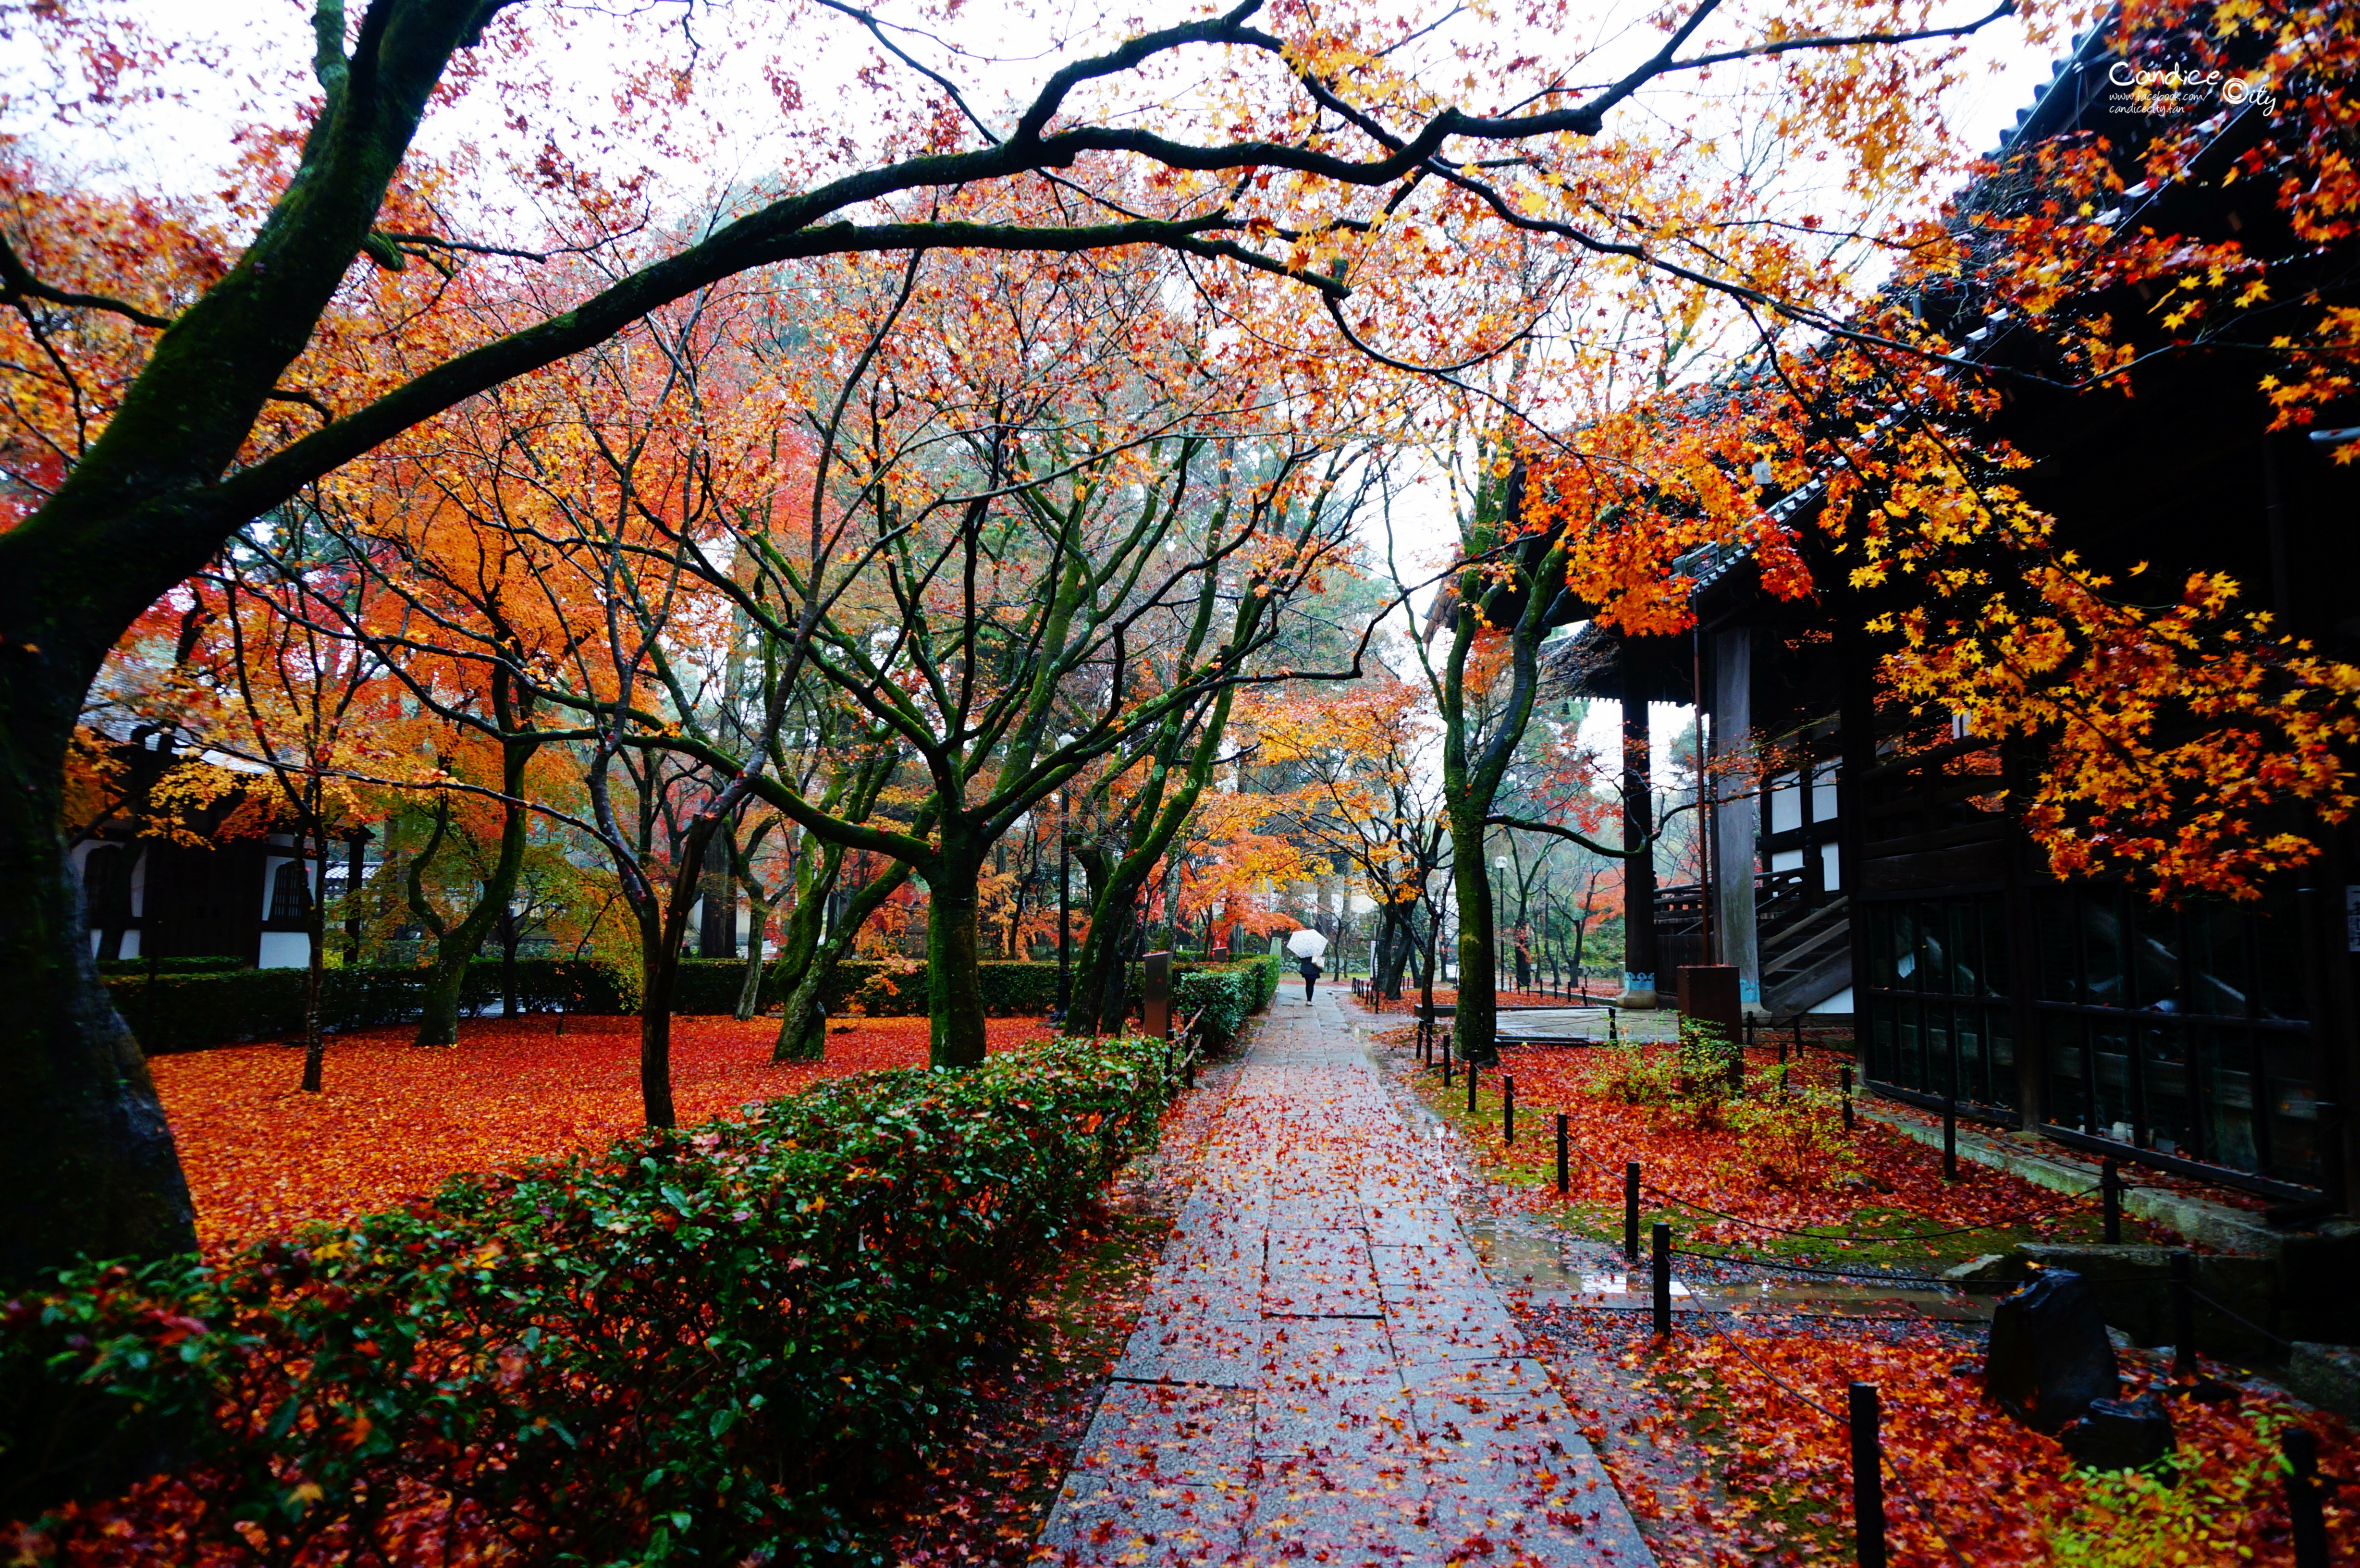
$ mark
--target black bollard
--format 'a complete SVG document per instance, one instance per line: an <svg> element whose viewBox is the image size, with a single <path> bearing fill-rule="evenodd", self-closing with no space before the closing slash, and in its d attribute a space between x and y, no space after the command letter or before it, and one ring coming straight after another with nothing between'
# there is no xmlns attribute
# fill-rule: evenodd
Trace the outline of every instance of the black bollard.
<svg viewBox="0 0 2360 1568"><path fill-rule="evenodd" d="M2172 1377L2194 1379L2198 1375L2198 1365L2193 1345L2193 1257L2183 1250L2170 1254L2169 1268L2172 1320L2175 1346Z"/></svg>
<svg viewBox="0 0 2360 1568"><path fill-rule="evenodd" d="M1671 1228L1667 1223L1658 1222L1652 1226L1652 1303L1654 1334L1659 1338L1668 1336L1671 1331Z"/></svg>
<svg viewBox="0 0 2360 1568"><path fill-rule="evenodd" d="M1569 1193L1568 1133L1568 1118L1565 1113L1558 1113L1555 1117L1557 1184L1561 1196Z"/></svg>
<svg viewBox="0 0 2360 1568"><path fill-rule="evenodd" d="M1449 1032L1446 1029L1441 1036L1441 1068L1443 1083L1447 1087L1450 1084L1452 1066Z"/></svg>
<svg viewBox="0 0 2360 1568"><path fill-rule="evenodd" d="M2109 1157L2103 1162L2101 1177L2103 1241L2111 1246L2121 1242L2122 1197L2122 1187L2117 1160Z"/></svg>
<svg viewBox="0 0 2360 1568"><path fill-rule="evenodd" d="M1470 1059L1465 1064L1465 1072L1467 1090L1467 1112L1471 1116L1476 1113L1478 1106L1479 1077L1479 1064Z"/></svg>
<svg viewBox="0 0 2360 1568"><path fill-rule="evenodd" d="M1624 1250L1627 1262L1635 1263L1638 1252L1638 1234L1641 1178L1641 1165L1633 1160L1626 1165L1625 1182Z"/></svg>
<svg viewBox="0 0 2360 1568"><path fill-rule="evenodd" d="M1852 1067L1847 1062L1841 1069L1841 1084L1842 1124L1846 1131L1852 1131L1854 1127L1854 1116L1852 1097Z"/></svg>
<svg viewBox="0 0 2360 1568"><path fill-rule="evenodd" d="M1885 1568L1886 1560L1878 1392L1874 1385L1855 1381L1848 1387L1853 1501L1856 1536L1856 1556L1859 1568Z"/></svg>
<svg viewBox="0 0 2360 1568"><path fill-rule="evenodd" d="M1943 1123L1943 1148L1944 1181L1950 1182L1958 1181L1956 1102L1946 1096L1944 1104Z"/></svg>
<svg viewBox="0 0 2360 1568"><path fill-rule="evenodd" d="M2328 1544L2317 1480L2317 1437L2309 1428L2298 1425L2286 1429L2281 1443L2289 1470L2286 1484L2290 1522L2290 1534L2296 1568L2329 1568Z"/></svg>
<svg viewBox="0 0 2360 1568"><path fill-rule="evenodd" d="M1514 1139L1514 1081L1512 1075L1502 1074L1502 1134L1504 1145L1513 1146Z"/></svg>
<svg viewBox="0 0 2360 1568"><path fill-rule="evenodd" d="M1619 1038L1616 1009L1611 1004L1607 1008L1609 1018L1609 1044L1619 1044Z"/></svg>

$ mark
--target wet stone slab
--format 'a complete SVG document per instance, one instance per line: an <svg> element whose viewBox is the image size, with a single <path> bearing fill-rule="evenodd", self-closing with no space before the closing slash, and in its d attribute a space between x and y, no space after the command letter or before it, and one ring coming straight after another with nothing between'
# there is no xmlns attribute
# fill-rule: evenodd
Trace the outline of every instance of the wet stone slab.
<svg viewBox="0 0 2360 1568"><path fill-rule="evenodd" d="M1328 999L1306 1007L1298 995L1279 1001L1199 1151L1201 1176L1155 1278L1150 1298L1041 1540L1066 1563L1427 1564L1453 1560L1629 1566L1653 1563L1630 1518L1450 1211L1428 1177L1429 1154L1387 1100L1374 1070Z"/></svg>

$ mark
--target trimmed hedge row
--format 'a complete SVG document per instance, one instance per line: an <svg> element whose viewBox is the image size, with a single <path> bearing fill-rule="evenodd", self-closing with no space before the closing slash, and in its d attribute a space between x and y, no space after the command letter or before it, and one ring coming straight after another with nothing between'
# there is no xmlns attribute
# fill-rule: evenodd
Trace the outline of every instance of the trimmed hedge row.
<svg viewBox="0 0 2360 1568"><path fill-rule="evenodd" d="M966 1073L897 1072L837 1080L691 1132L642 1134L516 1175L454 1178L433 1201L253 1247L220 1266L91 1267L0 1307L0 1519L22 1518L67 1496L107 1495L155 1469L159 1437L181 1453L180 1480L130 1507L141 1537L190 1561L283 1563L333 1556L399 1561L429 1534L453 1554L519 1562L683 1563L869 1560L856 1522L858 1496L937 1442L1028 1276L1121 1162L1153 1142L1167 1094L1158 1042L1134 1038L1044 1042ZM34 1538L63 1560L106 1543L108 1508L48 1517Z"/></svg>
<svg viewBox="0 0 2360 1568"><path fill-rule="evenodd" d="M305 972L298 968L220 972L108 974L104 979L116 1007L150 1055L295 1035L302 1029ZM328 970L323 974L322 1026L336 1032L416 1020L428 971L414 967L363 966ZM531 958L516 964L519 1006L526 1011L614 1014L629 1011L611 974L590 961ZM876 1017L923 1016L927 1008L924 968L856 959L840 964L822 1001L831 1015L842 1016L856 1008ZM979 966L986 1011L995 1016L1039 1016L1055 1005L1057 965L1050 962L986 962ZM709 1016L734 1012L744 978L742 960L683 960L673 1001L675 1013ZM497 958L471 960L462 994L462 1014L496 1014L502 1004L502 964ZM1184 1014L1196 1008L1189 987L1201 975L1270 969L1271 978L1237 1018L1265 1006L1274 987L1278 960L1262 957L1222 968L1179 970L1175 998ZM766 969L757 1006L766 1011L782 1001Z"/></svg>
<svg viewBox="0 0 2360 1568"><path fill-rule="evenodd" d="M1237 964L1185 970L1174 983L1175 1012L1183 1018L1203 1011L1205 1023L1218 1043L1235 1038L1247 1018L1267 1007L1274 996L1284 970L1280 958L1266 955Z"/></svg>
<svg viewBox="0 0 2360 1568"><path fill-rule="evenodd" d="M302 1029L305 970L280 968L222 973L109 975L104 978L113 1000L148 1055L294 1034ZM355 966L324 971L322 1006L323 1028L344 1031L417 1019L429 971L410 967ZM611 1014L626 1010L611 974L589 961L529 959L517 963L519 1004L528 1011L565 1010ZM501 962L496 958L471 961L462 994L462 1011L497 1011L501 998ZM732 985L727 1005L716 1010L734 1009L736 991ZM738 964L715 964L731 970L743 978Z"/></svg>

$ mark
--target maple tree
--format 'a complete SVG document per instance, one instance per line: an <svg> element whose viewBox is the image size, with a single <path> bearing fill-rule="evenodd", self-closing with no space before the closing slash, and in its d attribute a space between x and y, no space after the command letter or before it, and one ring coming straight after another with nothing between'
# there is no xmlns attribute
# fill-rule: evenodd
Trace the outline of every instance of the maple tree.
<svg viewBox="0 0 2360 1568"><path fill-rule="evenodd" d="M1250 721L1265 767L1282 763L1296 783L1272 802L1272 812L1286 832L1347 866L1375 904L1380 926L1372 947L1371 983L1381 994L1398 999L1404 972L1422 948L1415 919L1423 909L1430 934L1440 920L1435 880L1448 865L1450 843L1430 773L1436 723L1424 691L1384 671L1356 685L1308 698L1282 696L1258 704Z"/></svg>

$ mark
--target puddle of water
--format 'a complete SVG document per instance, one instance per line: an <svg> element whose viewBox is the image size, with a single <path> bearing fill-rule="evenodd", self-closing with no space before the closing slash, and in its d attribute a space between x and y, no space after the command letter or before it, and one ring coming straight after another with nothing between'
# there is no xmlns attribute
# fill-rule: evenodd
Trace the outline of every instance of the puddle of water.
<svg viewBox="0 0 2360 1568"><path fill-rule="evenodd" d="M1988 1321L1991 1302L1939 1288L1834 1280L1761 1280L1733 1285L1674 1279L1670 1294L1700 1310L1744 1314L1782 1313L1807 1316L1917 1316L1955 1322ZM1508 1289L1542 1297L1586 1299L1601 1305L1643 1309L1650 1295L1644 1281L1599 1265L1597 1247L1569 1247L1561 1236L1513 1216L1475 1219L1468 1226L1475 1249L1494 1279Z"/></svg>

